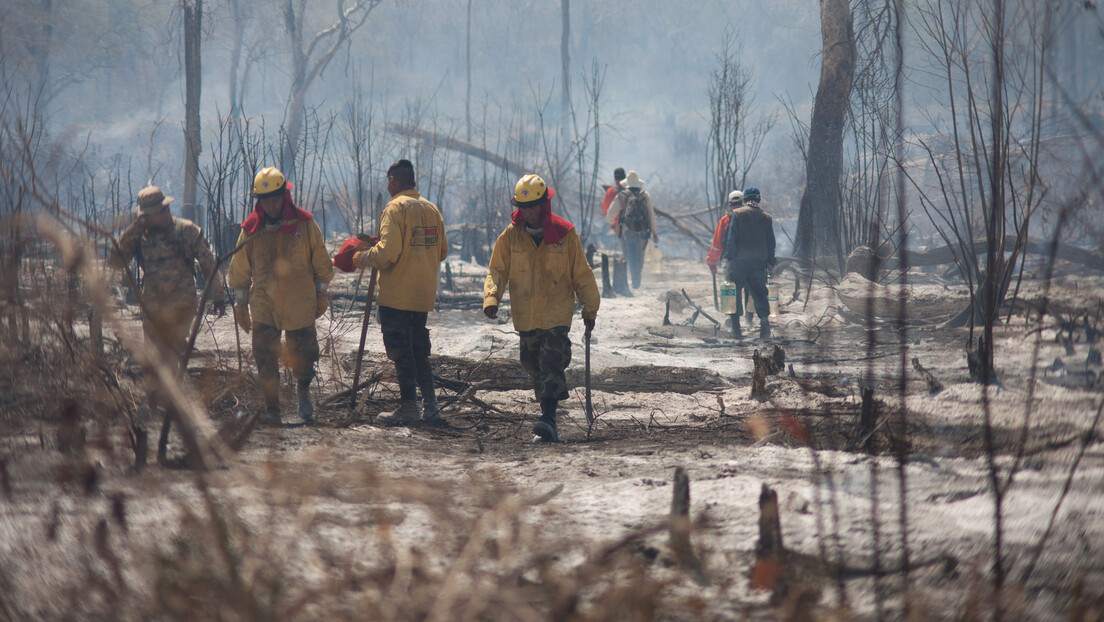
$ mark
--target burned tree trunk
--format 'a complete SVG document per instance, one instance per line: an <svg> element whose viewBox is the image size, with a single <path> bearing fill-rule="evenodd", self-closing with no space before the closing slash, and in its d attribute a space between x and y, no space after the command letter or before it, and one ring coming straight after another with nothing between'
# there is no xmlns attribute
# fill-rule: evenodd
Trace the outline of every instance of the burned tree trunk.
<svg viewBox="0 0 1104 622"><path fill-rule="evenodd" d="M202 76L201 72L202 0L187 0L183 3L186 82L185 107L185 162L182 216L187 219L197 221L199 215L195 203L196 199L199 155L201 151L200 122L200 111Z"/></svg>
<svg viewBox="0 0 1104 622"><path fill-rule="evenodd" d="M814 260L818 257L831 257L842 267L843 261L839 232L843 135L854 75L856 50L851 11L847 0L821 0L822 56L822 72L814 102L806 156L806 186L801 198L796 239L796 254L804 260Z"/></svg>

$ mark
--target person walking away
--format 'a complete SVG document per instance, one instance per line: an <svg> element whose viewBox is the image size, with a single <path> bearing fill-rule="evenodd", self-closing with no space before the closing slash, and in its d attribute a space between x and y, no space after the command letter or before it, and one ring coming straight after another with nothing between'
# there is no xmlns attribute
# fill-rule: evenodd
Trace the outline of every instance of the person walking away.
<svg viewBox="0 0 1104 622"><path fill-rule="evenodd" d="M108 260L108 265L119 271L133 259L141 272L142 325L147 344L157 347L168 364L178 366L183 357L191 327L197 312L197 295L195 269L197 262L204 278L212 279L212 308L219 317L225 315L226 292L223 286L222 275L215 273L216 260L200 228L190 220L174 217L169 206L175 199L165 195L158 186L144 187L137 195L136 218L120 236L117 247L112 247ZM151 390L150 409L154 408L158 398Z"/></svg>
<svg viewBox="0 0 1104 622"><path fill-rule="evenodd" d="M496 319L500 303L509 288L513 324L519 335L520 362L530 377L542 414L532 429L539 442L558 442L556 411L559 401L568 397L565 371L570 361L571 343L568 335L577 299L582 305L581 314L588 339L593 330L600 303L600 294L591 268L586 260L581 241L572 223L551 212L551 200L555 193L537 174L527 174L517 182L510 203L516 207L509 224L496 240L485 282L483 310L487 318Z"/></svg>
<svg viewBox="0 0 1104 622"><path fill-rule="evenodd" d="M731 220L735 211L743 205L743 190L734 190L727 196L727 204L730 210L727 214L723 215L719 220L712 238L711 245L706 257L706 262L711 274L715 275L722 256L724 243ZM735 338L743 338L739 322L739 317L742 312L743 300L742 291L737 287L735 292L737 303L736 313L730 315L733 334Z"/></svg>
<svg viewBox="0 0 1104 622"><path fill-rule="evenodd" d="M291 371L297 382L298 416L308 425L314 422L314 406L309 392L319 354L315 322L328 308L328 285L333 277L333 270L322 233L312 214L296 206L291 197L292 186L276 167L265 167L255 175L253 190L255 201L254 210L243 222L237 245L254 236L231 260L228 281L235 294L234 318L245 333L252 332L252 347L265 409L261 423L279 426L281 422L279 395L279 367L282 334L286 342L284 350Z"/></svg>
<svg viewBox="0 0 1104 622"><path fill-rule="evenodd" d="M602 213L603 217L607 216L610 207L617 196L623 188L622 183L626 176L625 170L621 167L616 167L613 172L614 178L614 184L607 187L605 193L601 206Z"/></svg>
<svg viewBox="0 0 1104 622"><path fill-rule="evenodd" d="M629 268L632 289L640 288L641 276L645 250L650 236L654 244L658 242L654 208L649 195L643 188L643 183L635 170L630 170L624 182L625 189L617 194L607 214L607 221L621 240L624 256Z"/></svg>
<svg viewBox="0 0 1104 622"><path fill-rule="evenodd" d="M377 421L385 425L409 425L421 419L432 426L445 425L436 399L434 381L429 361L431 343L426 325L429 311L434 307L441 263L449 253L442 215L436 205L422 197L416 188L416 177L413 165L409 160L400 159L389 167L387 174L387 188L392 198L383 211L378 242L362 242L351 260L356 268L379 268L378 316L387 357L394 362L400 391L400 405L396 410L378 415ZM417 390L422 395L422 407L417 402Z"/></svg>
<svg viewBox="0 0 1104 622"><path fill-rule="evenodd" d="M725 239L723 254L727 262L727 273L730 280L739 288L745 288L751 295L760 323L759 338L768 339L771 333L767 286L767 269L776 263L772 216L760 208L761 194L757 187L746 187L743 192L744 205L732 213ZM733 318L735 328L738 315Z"/></svg>

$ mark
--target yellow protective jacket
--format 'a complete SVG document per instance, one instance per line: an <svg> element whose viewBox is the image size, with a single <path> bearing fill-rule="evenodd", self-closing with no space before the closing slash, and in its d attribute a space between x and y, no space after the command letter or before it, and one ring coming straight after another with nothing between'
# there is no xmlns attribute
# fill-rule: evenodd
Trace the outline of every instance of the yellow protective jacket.
<svg viewBox="0 0 1104 622"><path fill-rule="evenodd" d="M550 246L542 242L539 248L522 225L510 224L496 240L484 288L484 307L500 305L508 283L513 323L516 330L550 329L559 326L570 326L577 297L582 305L582 318L595 319L600 303L600 294L593 272L586 260L580 239L574 228L570 229L559 242Z"/></svg>
<svg viewBox="0 0 1104 622"><path fill-rule="evenodd" d="M250 288L249 303L253 323L269 325L281 330L297 330L314 324L317 297L316 282L329 283L333 277L333 268L320 228L314 219L296 221L294 234L281 233L279 226L266 227L231 259L228 276L229 287L237 290ZM249 236L243 228L238 240L239 245Z"/></svg>
<svg viewBox="0 0 1104 622"><path fill-rule="evenodd" d="M449 253L441 212L433 203L423 198L416 189L408 189L395 194L385 208L381 217L379 241L368 251L354 256L355 263L362 268L368 265L379 269L379 291L377 300L379 305L406 311L429 312L434 307L440 264Z"/></svg>

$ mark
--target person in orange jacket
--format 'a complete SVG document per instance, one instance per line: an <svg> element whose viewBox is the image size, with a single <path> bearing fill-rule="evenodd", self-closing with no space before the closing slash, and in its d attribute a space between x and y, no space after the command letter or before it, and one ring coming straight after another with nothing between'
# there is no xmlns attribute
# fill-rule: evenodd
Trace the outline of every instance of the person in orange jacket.
<svg viewBox="0 0 1104 622"><path fill-rule="evenodd" d="M622 183L626 176L625 169L621 167L614 168L614 185L607 187L601 206L602 214L605 217L608 213L610 206L616 198L618 194L623 188Z"/></svg>
<svg viewBox="0 0 1104 622"><path fill-rule="evenodd" d="M706 262L711 274L716 275L729 225L735 211L743 206L743 190L734 190L728 194L728 205L730 212L722 216L719 220L712 238L711 247L706 256ZM743 338L739 323L739 319L744 307L745 292L738 287L735 292L737 303L737 310L735 314L730 314L733 335L737 338ZM748 317L749 324L751 318L750 313Z"/></svg>

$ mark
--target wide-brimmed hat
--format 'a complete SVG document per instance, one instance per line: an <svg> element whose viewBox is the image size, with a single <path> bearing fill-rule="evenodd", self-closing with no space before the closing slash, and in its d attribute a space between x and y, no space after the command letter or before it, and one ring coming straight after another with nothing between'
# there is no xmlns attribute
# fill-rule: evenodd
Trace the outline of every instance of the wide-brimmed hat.
<svg viewBox="0 0 1104 622"><path fill-rule="evenodd" d="M643 188L644 182L640 178L635 170L630 170L627 175L623 183L624 186L628 188Z"/></svg>
<svg viewBox="0 0 1104 622"><path fill-rule="evenodd" d="M170 203L174 202L174 197L165 196L161 189L156 186L148 186L139 191L137 198L138 204L136 208L137 212L141 215L152 214L157 213L168 207Z"/></svg>

